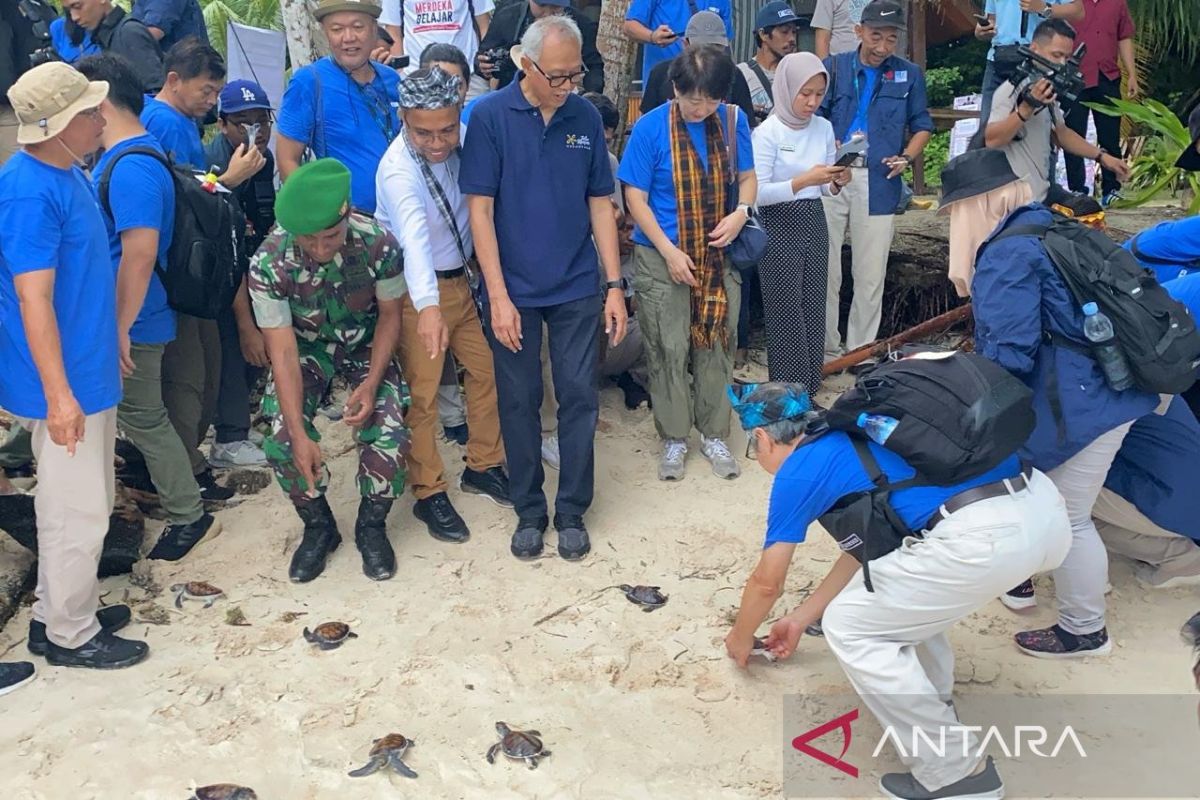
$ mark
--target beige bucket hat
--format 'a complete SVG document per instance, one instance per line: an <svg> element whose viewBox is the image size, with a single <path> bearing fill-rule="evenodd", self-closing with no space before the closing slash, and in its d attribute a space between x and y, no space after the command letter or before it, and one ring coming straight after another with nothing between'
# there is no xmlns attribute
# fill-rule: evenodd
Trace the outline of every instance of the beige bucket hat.
<svg viewBox="0 0 1200 800"><path fill-rule="evenodd" d="M109 86L106 81L90 81L74 68L62 62L49 62L28 70L8 89L7 96L18 120L17 140L19 144L34 144L48 140L60 134L79 113L98 106L108 96Z"/></svg>

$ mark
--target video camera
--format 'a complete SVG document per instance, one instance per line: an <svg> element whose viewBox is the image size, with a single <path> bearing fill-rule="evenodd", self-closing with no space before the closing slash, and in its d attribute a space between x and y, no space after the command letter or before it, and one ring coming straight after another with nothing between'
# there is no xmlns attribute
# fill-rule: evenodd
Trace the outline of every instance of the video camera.
<svg viewBox="0 0 1200 800"><path fill-rule="evenodd" d="M498 71L506 62L511 62L511 57L510 48L501 46L494 47L482 52L482 56L493 64Z"/></svg>
<svg viewBox="0 0 1200 800"><path fill-rule="evenodd" d="M1030 84L1044 78L1050 82L1058 99L1070 103L1075 103L1086 86L1079 66L1086 51L1086 44L1080 43L1064 63L1056 63L1034 52L1026 45L1020 45L1019 52L1025 58L1016 68L1010 80L1014 85L1019 87L1028 79ZM1031 97L1026 86L1021 99L1036 107L1043 105Z"/></svg>
<svg viewBox="0 0 1200 800"><path fill-rule="evenodd" d="M50 32L50 25L56 19L58 15L53 7L42 0L18 0L17 4L21 14L29 23L34 37L39 45L28 54L30 66L34 67L49 62L62 60L53 47Z"/></svg>

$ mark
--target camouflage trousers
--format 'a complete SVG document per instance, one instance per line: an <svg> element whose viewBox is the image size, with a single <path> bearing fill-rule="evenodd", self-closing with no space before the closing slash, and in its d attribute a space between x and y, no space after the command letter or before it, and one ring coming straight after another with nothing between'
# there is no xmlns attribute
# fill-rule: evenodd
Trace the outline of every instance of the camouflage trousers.
<svg viewBox="0 0 1200 800"><path fill-rule="evenodd" d="M376 394L374 412L354 433L359 458L357 481L360 495L373 499L395 499L403 494L406 475L406 456L410 447L409 432L404 423L404 413L409 403L409 398L394 360L386 371ZM299 357L303 387L303 413L305 430L313 441L320 442L321 438L312 421L335 376L341 376L353 389L365 379L369 371L370 350L363 349L351 354L341 345L332 343L315 345L301 341ZM308 501L306 480L301 476L292 459L291 439L281 414L274 379L267 387L262 404L263 414L272 420L272 432L264 441L263 449L281 487L293 502L302 505ZM316 490L321 495L325 495L330 475L327 465L323 463Z"/></svg>

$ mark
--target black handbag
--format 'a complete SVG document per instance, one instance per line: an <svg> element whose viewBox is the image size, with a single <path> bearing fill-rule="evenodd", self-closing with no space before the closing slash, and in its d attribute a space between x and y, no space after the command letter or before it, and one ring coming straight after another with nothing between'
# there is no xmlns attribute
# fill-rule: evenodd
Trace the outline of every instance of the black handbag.
<svg viewBox="0 0 1200 800"><path fill-rule="evenodd" d="M769 236L751 209L747 211L747 221L736 238L724 250L725 255L740 272L748 272L755 269L766 253L769 242ZM728 161L730 165L731 179L726 195L726 216L738 207L737 133L738 107L730 103L726 107L727 122L726 127Z"/></svg>

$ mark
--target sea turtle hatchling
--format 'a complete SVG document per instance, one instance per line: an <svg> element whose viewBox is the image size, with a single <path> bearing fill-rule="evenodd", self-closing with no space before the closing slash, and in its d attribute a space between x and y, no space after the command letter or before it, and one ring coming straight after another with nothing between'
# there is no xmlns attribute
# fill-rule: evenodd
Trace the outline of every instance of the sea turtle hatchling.
<svg viewBox="0 0 1200 800"><path fill-rule="evenodd" d="M529 769L535 769L539 759L550 756L551 752L545 749L542 741L540 732L535 730L513 730L505 722L496 722L496 730L501 740L490 747L486 755L488 762L494 764L496 755L501 752L510 759L519 759L525 761Z"/></svg>
<svg viewBox="0 0 1200 800"><path fill-rule="evenodd" d="M633 586L623 584L616 587L623 591L630 601L641 606L645 612L650 612L665 605L669 597L660 591L660 587L640 585Z"/></svg>
<svg viewBox="0 0 1200 800"><path fill-rule="evenodd" d="M320 650L330 650L338 648L349 638L357 638L357 634L353 632L348 624L339 621L323 622L310 631L306 626L303 631L303 636L306 641L317 646Z"/></svg>
<svg viewBox="0 0 1200 800"><path fill-rule="evenodd" d="M204 602L205 608L209 608L219 599L224 596L224 591L211 584L201 581L191 581L170 586L169 590L175 594L175 605L177 609L182 609L184 599Z"/></svg>
<svg viewBox="0 0 1200 800"><path fill-rule="evenodd" d="M385 766L389 766L393 770L404 777L417 778L417 774L402 761L403 753L416 742L400 734L391 733L381 738L375 739L369 753L369 760L367 764L348 773L352 777L363 777L373 774Z"/></svg>
<svg viewBox="0 0 1200 800"><path fill-rule="evenodd" d="M254 790L247 787L225 783L196 788L190 800L257 800L258 796Z"/></svg>

